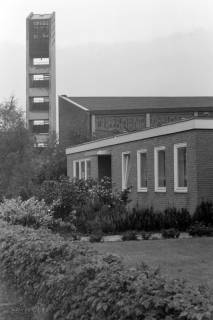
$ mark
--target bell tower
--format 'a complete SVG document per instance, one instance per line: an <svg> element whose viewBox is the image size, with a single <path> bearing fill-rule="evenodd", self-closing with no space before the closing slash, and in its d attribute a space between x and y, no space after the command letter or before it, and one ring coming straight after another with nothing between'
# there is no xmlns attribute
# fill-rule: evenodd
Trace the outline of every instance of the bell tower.
<svg viewBox="0 0 213 320"><path fill-rule="evenodd" d="M55 50L55 12L51 14L37 14L31 13L26 20L26 116L27 126L33 134L35 139L35 146L41 147L45 147L51 134L56 132L56 73Z"/></svg>

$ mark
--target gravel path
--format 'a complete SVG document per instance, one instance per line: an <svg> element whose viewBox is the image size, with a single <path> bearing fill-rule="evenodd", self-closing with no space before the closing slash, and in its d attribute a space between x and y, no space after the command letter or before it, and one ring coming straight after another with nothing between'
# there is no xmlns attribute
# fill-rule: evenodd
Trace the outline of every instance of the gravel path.
<svg viewBox="0 0 213 320"><path fill-rule="evenodd" d="M0 279L0 320L32 320L32 318L29 313L27 313L24 309L24 307L21 298L12 289L8 288L4 282Z"/></svg>

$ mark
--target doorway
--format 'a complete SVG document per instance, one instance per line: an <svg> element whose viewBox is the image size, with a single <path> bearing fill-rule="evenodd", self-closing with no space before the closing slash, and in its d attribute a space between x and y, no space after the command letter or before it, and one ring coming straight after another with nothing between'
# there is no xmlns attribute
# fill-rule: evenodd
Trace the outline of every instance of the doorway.
<svg viewBox="0 0 213 320"><path fill-rule="evenodd" d="M100 181L103 177L107 177L111 178L111 155L99 155L98 158L98 178Z"/></svg>

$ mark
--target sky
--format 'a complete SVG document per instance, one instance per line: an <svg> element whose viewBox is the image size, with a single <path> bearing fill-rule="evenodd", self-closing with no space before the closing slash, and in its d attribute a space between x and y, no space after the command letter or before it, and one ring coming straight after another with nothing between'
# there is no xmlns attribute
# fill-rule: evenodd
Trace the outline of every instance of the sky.
<svg viewBox="0 0 213 320"><path fill-rule="evenodd" d="M39 13L45 13L56 12L57 93L64 93L78 95L213 95L213 84L211 88L211 72L213 68L212 62L213 32L213 0L35 0L1 0L0 5L0 70L2 76L0 80L0 101L14 93L24 106L25 86L25 36L26 17L30 12ZM131 82L124 69L130 69ZM179 70L185 70L185 74L181 74ZM186 66L187 60L190 66Z"/></svg>

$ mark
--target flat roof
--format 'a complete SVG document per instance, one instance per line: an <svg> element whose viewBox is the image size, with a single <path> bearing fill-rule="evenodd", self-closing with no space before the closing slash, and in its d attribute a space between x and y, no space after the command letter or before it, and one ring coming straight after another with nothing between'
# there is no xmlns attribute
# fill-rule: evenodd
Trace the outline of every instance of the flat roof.
<svg viewBox="0 0 213 320"><path fill-rule="evenodd" d="M32 11L28 17L28 19L33 20L47 20L52 18L53 15L54 17L54 12L49 14L34 14Z"/></svg>
<svg viewBox="0 0 213 320"><path fill-rule="evenodd" d="M72 147L66 148L66 155L97 149L116 145L135 141L142 140L149 138L160 136L181 132L197 129L204 129L213 130L213 119L208 119L194 118L192 119L186 120L179 122L171 124L164 125L159 127L147 129L146 130L123 134L107 138L92 141L78 145Z"/></svg>
<svg viewBox="0 0 213 320"><path fill-rule="evenodd" d="M111 113L124 111L127 113L136 113L142 110L144 111L159 110L168 112L169 111L173 112L177 110L179 111L182 109L192 111L195 109L200 108L207 110L211 109L211 107L213 112L213 96L179 97L139 97L134 96L114 97L96 97L89 96L87 97L75 97L63 95L58 96L72 103L87 111L91 111L93 113Z"/></svg>

